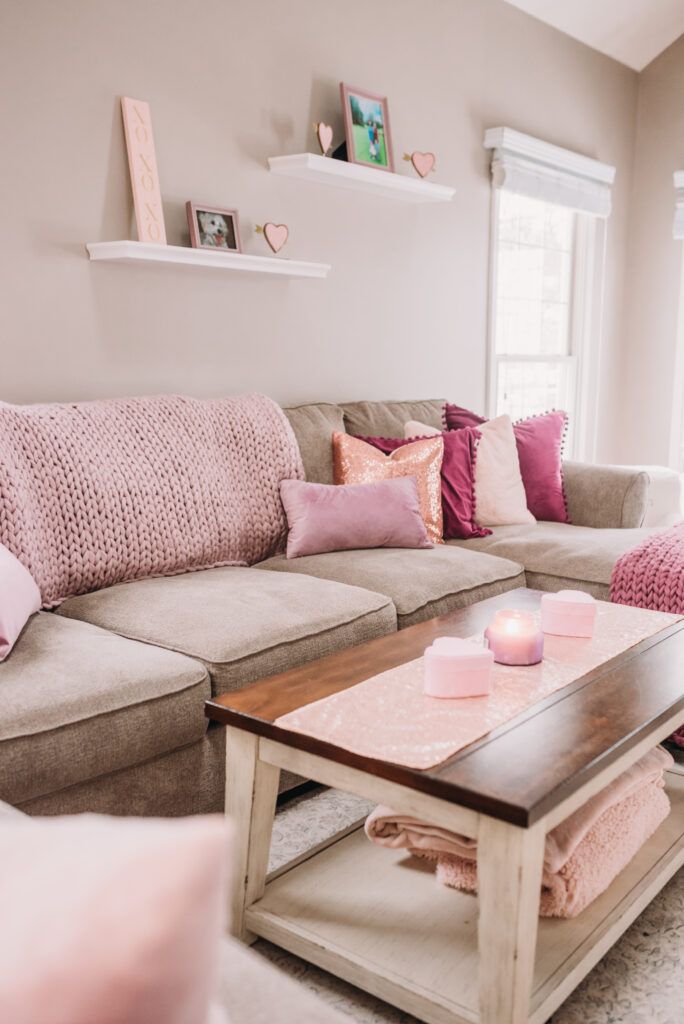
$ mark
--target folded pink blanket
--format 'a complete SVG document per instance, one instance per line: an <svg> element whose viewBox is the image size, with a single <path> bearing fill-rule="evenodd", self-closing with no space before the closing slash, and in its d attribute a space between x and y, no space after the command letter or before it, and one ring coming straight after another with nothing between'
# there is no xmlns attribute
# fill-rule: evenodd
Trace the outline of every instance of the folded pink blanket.
<svg viewBox="0 0 684 1024"><path fill-rule="evenodd" d="M551 831L546 837L543 882L544 891L555 895L543 897L541 912L546 916L574 916L606 887L669 813L669 801L663 790L662 772L674 763L671 755L659 747L651 751ZM404 848L417 855L438 861L437 878L445 884L471 891L476 889L477 841L397 813L386 807L377 806L368 818L364 827L368 838L377 844L394 848ZM617 820L620 828L614 831Z"/></svg>
<svg viewBox="0 0 684 1024"><path fill-rule="evenodd" d="M588 832L568 860L558 872L543 871L540 905L540 915L544 917L572 918L576 916L606 890L668 815L670 811L670 803L661 782L648 784L605 811ZM437 858L437 880L443 884L467 892L477 893L477 861L444 854Z"/></svg>

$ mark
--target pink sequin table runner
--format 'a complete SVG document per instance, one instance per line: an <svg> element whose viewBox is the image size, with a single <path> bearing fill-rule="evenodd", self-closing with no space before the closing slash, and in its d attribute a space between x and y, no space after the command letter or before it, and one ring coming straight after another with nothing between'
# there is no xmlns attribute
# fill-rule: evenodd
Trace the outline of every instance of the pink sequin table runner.
<svg viewBox="0 0 684 1024"><path fill-rule="evenodd" d="M595 635L590 640L546 635L544 660L536 666L514 667L495 665L492 692L486 697L441 700L423 695L423 657L415 659L278 718L276 725L320 739L360 755L421 769L433 767L484 735L624 651L677 622L681 616L598 601Z"/></svg>

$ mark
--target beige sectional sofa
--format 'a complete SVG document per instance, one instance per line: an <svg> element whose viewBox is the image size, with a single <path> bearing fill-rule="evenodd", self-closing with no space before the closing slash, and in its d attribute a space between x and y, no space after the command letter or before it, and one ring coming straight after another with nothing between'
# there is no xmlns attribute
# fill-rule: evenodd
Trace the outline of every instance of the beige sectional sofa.
<svg viewBox="0 0 684 1024"><path fill-rule="evenodd" d="M224 734L220 728L208 727L202 709L206 697L525 584L547 590L571 585L606 599L614 560L649 533L641 527L649 509L652 481L647 471L566 463L566 488L573 526L549 523L497 528L489 538L447 543L429 550L379 550L339 552L290 560L279 554L251 568L229 567L118 585L65 601L56 611L34 615L9 658L0 665L0 798L31 813L66 813L86 810L125 814L183 814L220 809L223 801ZM404 421L412 418L440 427L443 402L435 401L303 405L286 411L301 450L308 480L332 482L331 431L402 437Z"/></svg>

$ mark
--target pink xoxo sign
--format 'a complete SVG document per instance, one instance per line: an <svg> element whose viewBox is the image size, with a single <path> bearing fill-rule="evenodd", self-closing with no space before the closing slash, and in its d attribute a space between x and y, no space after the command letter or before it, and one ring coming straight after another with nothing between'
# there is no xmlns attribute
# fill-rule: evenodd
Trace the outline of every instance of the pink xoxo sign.
<svg viewBox="0 0 684 1024"><path fill-rule="evenodd" d="M138 236L139 241L162 244L166 244L166 237L157 166L149 107L148 103L122 96L121 102Z"/></svg>

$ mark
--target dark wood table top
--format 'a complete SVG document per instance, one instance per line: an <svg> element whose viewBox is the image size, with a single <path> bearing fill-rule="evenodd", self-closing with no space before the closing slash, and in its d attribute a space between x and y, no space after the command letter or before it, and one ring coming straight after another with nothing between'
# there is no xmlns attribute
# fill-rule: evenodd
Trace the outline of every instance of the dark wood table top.
<svg viewBox="0 0 684 1024"><path fill-rule="evenodd" d="M357 755L334 745L275 725L280 716L420 656L437 636L468 636L485 629L495 610L505 607L537 609L542 593L521 588L292 669L207 701L205 713L211 720L248 731L388 779L527 828L680 710L684 721L684 622L679 622L626 651L537 704L433 768L421 770Z"/></svg>

